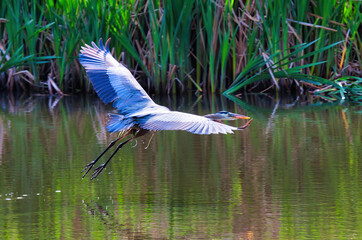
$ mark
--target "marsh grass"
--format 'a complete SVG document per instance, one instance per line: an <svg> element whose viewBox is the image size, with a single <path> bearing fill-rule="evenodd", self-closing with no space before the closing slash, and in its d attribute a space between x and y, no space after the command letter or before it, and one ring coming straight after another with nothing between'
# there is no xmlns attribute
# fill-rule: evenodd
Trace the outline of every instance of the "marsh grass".
<svg viewBox="0 0 362 240"><path fill-rule="evenodd" d="M129 67L134 74L147 89L159 93L177 93L189 89L199 92L223 92L236 94L243 89L276 92L284 91L311 92L325 96L327 92L343 98L345 94L361 94L361 36L359 32L361 24L361 2L348 0L336 1L318 1L300 0L292 2L283 0L269 1L257 1L253 0L241 1L202 1L198 0L168 1L142 0L109 1L81 0L71 1L59 0L33 1L13 0L0 2L1 59L0 64L2 86L11 90L29 85L33 88L68 92L91 91L91 88L77 59L81 45L103 38L112 37L111 47L115 57Z"/></svg>

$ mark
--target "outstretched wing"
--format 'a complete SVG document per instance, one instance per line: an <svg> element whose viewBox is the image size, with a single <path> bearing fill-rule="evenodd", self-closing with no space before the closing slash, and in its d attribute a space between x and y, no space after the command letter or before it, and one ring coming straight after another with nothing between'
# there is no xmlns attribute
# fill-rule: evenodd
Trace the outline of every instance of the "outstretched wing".
<svg viewBox="0 0 362 240"><path fill-rule="evenodd" d="M92 41L92 46L86 45L81 49L79 59L81 64L83 65L87 72L88 77L91 81L95 90L101 99L106 104L112 102L114 107L122 114L126 114L139 109L156 105L133 76L128 69L121 64L115 59L112 56L109 50L109 44L110 40L109 38L104 47L102 39L99 42L99 47Z"/></svg>
<svg viewBox="0 0 362 240"><path fill-rule="evenodd" d="M223 133L221 134L231 133L238 128L221 123L213 121L205 117L181 112L172 111L151 115L141 119L137 120L140 127L144 129L156 131L167 130L184 130L196 134L216 134Z"/></svg>

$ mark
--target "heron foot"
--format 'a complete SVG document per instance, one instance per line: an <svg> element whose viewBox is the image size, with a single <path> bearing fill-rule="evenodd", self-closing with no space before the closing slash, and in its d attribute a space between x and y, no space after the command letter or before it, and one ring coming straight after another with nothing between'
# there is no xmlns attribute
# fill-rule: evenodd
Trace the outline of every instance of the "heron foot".
<svg viewBox="0 0 362 240"><path fill-rule="evenodd" d="M128 135L131 131L132 129L128 131L124 136L120 137L112 142L111 143L97 158L85 166L85 168L80 172L82 172L86 171L82 178L84 178L93 167L96 163L104 154L107 151L119 140L123 138ZM123 145L124 145L136 137L136 134L135 136L119 144L116 149L104 164L102 164L95 169L92 175L91 180L97 177L103 170L112 158Z"/></svg>
<svg viewBox="0 0 362 240"><path fill-rule="evenodd" d="M97 167L94 171L92 175L91 180L95 179L103 170L104 169L105 169L106 164L101 164L101 165Z"/></svg>
<svg viewBox="0 0 362 240"><path fill-rule="evenodd" d="M85 170L86 171L82 177L82 179L84 178L93 167L95 165L96 161L93 161L91 162L85 166L85 167L81 172L82 174Z"/></svg>

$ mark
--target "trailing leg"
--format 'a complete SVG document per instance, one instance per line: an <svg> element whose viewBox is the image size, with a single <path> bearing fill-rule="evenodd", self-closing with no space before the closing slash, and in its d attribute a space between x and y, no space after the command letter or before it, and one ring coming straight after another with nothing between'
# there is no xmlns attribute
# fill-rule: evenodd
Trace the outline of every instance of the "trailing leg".
<svg viewBox="0 0 362 240"><path fill-rule="evenodd" d="M85 168L80 172L82 172L86 171L82 177L83 179L93 167L98 160L117 142L127 136L132 131L130 130L124 135L112 141L104 151L94 160L85 166Z"/></svg>
<svg viewBox="0 0 362 240"><path fill-rule="evenodd" d="M238 127L238 130L241 130L247 128L251 123L253 119L250 119L247 123L240 127Z"/></svg>
<svg viewBox="0 0 362 240"><path fill-rule="evenodd" d="M119 144L115 150L109 158L104 164L102 164L95 169L92 175L91 180L97 177L102 171L113 157L117 152L120 148L121 148L127 143L135 138L136 137L133 137Z"/></svg>

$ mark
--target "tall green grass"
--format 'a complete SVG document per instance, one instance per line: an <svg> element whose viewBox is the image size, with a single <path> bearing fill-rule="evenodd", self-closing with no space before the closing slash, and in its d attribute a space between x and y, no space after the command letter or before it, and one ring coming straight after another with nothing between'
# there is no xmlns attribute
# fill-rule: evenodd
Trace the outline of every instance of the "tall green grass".
<svg viewBox="0 0 362 240"><path fill-rule="evenodd" d="M322 90L326 87L335 88L338 93L347 92L346 87L352 84L359 94L361 86L360 70L362 65L361 54L361 36L359 32L361 24L361 2L349 0L333 1L322 1L298 0L293 2L284 0L266 1L249 0L245 1L207 1L195 0L173 1L145 0L106 1L84 0L69 1L61 0L31 1L12 0L0 2L1 57L0 64L2 87L9 87L9 80L15 73L27 71L22 80L30 77L33 81L22 82L21 79L12 83L15 87L30 85L34 87L58 86L63 92L91 91L91 88L77 59L80 47L85 43L96 41L101 37L112 38L111 45L114 56L127 65L145 87L159 93L175 93L190 89L200 92L219 92L236 93L244 89L248 90L286 92L305 90Z"/></svg>

